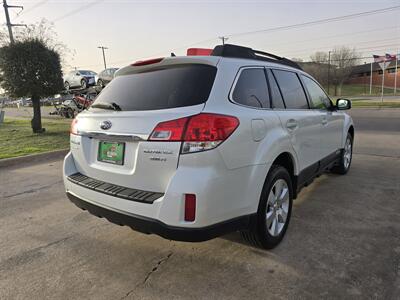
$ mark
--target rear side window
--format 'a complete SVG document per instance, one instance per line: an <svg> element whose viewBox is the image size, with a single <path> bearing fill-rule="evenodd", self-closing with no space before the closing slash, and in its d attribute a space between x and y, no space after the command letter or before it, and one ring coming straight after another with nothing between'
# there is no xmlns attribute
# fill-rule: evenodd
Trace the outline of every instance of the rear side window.
<svg viewBox="0 0 400 300"><path fill-rule="evenodd" d="M99 95L94 102L93 107L115 103L124 111L156 110L196 105L201 104L206 102L210 93L216 76L217 68L209 65L191 64L179 65L149 71L119 76L112 80L107 86Z"/></svg>
<svg viewBox="0 0 400 300"><path fill-rule="evenodd" d="M240 74L233 91L232 96L232 100L239 104L252 107L261 108L270 108L270 103L267 83L265 75L263 68L252 68L248 69L244 69Z"/></svg>
<svg viewBox="0 0 400 300"><path fill-rule="evenodd" d="M307 90L309 94L312 104L313 108L320 109L325 109L330 107L331 105L330 101L327 95L326 94L316 82L308 77L303 75L301 75L302 79Z"/></svg>
<svg viewBox="0 0 400 300"><path fill-rule="evenodd" d="M296 74L296 73L288 71L278 70L273 70L274 74L283 96L287 109L308 109L308 105L305 93L299 79Z"/></svg>
<svg viewBox="0 0 400 300"><path fill-rule="evenodd" d="M268 75L268 78L270 86L272 101L273 108L284 109L285 107L282 96L279 90L279 88L277 84L273 74L272 74L271 70L268 69L267 71Z"/></svg>

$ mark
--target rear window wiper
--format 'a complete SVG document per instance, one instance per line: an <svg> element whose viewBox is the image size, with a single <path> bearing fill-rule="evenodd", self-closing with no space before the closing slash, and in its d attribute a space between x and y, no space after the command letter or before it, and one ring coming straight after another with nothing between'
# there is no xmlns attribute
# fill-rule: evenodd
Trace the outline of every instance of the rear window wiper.
<svg viewBox="0 0 400 300"><path fill-rule="evenodd" d="M121 111L121 107L117 104L115 102L107 103L100 102L92 105L93 108L107 109L111 109L117 111Z"/></svg>

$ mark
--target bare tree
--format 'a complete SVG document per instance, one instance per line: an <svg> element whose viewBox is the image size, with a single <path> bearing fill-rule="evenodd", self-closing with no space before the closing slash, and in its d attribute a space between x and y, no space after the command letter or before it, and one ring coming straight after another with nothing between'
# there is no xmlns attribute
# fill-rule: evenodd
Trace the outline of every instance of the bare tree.
<svg viewBox="0 0 400 300"><path fill-rule="evenodd" d="M311 61L317 63L328 63L328 53L320 51L318 51L316 52L310 56Z"/></svg>
<svg viewBox="0 0 400 300"><path fill-rule="evenodd" d="M335 95L341 95L341 92L343 84L349 77L352 71L353 67L359 64L360 56L353 47L351 48L343 46L334 49L331 53L331 66L332 64L331 72L331 76L333 83L335 87Z"/></svg>
<svg viewBox="0 0 400 300"><path fill-rule="evenodd" d="M305 62L301 64L304 70L311 75L320 83L323 85L327 85L328 81L328 54L324 52L320 51L316 52L310 56L310 62Z"/></svg>

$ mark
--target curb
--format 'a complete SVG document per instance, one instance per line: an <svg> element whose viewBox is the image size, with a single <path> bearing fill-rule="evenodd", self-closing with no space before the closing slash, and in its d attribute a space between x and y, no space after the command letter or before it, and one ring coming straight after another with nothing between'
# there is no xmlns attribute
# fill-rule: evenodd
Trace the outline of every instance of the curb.
<svg viewBox="0 0 400 300"><path fill-rule="evenodd" d="M48 152L17 157L13 158L0 159L0 169L3 168L19 165L19 166L29 164L34 164L39 163L45 161L52 161L64 158L65 156L69 151L69 149L62 149L64 150L59 150Z"/></svg>

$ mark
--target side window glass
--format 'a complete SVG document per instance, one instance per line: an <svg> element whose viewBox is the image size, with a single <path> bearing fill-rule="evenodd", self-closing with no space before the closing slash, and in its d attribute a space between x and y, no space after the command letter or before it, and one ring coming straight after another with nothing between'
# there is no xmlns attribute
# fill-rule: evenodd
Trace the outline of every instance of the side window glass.
<svg viewBox="0 0 400 300"><path fill-rule="evenodd" d="M327 95L326 94L315 81L308 77L303 75L301 75L302 79L307 90L310 96L312 104L312 108L319 109L326 109L331 106L330 105L330 101Z"/></svg>
<svg viewBox="0 0 400 300"><path fill-rule="evenodd" d="M236 83L232 96L232 100L240 104L253 107L260 108L270 108L269 96L267 83L264 71L264 69L260 68L254 68L250 69L245 69L240 73L239 78Z"/></svg>
<svg viewBox="0 0 400 300"><path fill-rule="evenodd" d="M274 74L283 96L285 104L287 109L309 109L307 99L302 86L298 77L296 73L290 71L278 70L272 70L273 74Z"/></svg>
<svg viewBox="0 0 400 300"><path fill-rule="evenodd" d="M270 86L272 101L273 108L284 109L285 107L284 102L282 96L280 92L274 76L271 71L272 70L267 69L268 78Z"/></svg>

